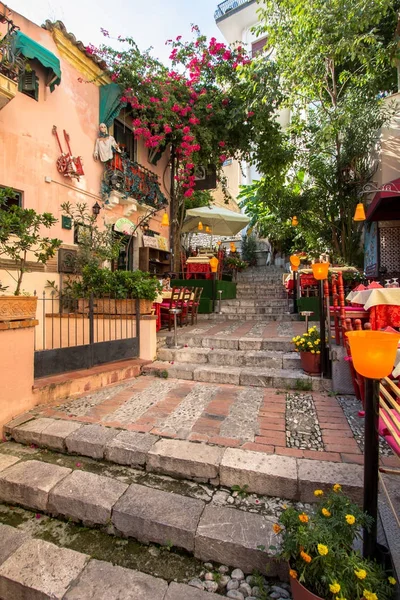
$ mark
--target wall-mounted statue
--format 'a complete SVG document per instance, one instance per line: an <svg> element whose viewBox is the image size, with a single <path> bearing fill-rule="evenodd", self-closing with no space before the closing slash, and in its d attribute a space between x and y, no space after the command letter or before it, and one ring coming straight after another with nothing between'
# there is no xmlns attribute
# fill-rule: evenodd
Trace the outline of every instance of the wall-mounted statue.
<svg viewBox="0 0 400 600"><path fill-rule="evenodd" d="M101 159L99 160L104 163L112 160L113 156L113 150L119 153L121 152L118 144L115 140L113 136L108 133L107 126L102 122L99 127L99 134L95 144L94 152L93 156L95 160Z"/></svg>

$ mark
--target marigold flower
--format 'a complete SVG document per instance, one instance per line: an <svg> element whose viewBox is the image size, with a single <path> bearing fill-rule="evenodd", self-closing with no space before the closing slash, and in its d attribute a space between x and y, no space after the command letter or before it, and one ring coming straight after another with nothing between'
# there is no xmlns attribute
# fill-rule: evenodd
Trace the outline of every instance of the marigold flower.
<svg viewBox="0 0 400 600"><path fill-rule="evenodd" d="M329 550L327 546L322 544L318 544L317 548L320 555L323 556L327 555Z"/></svg>
<svg viewBox="0 0 400 600"><path fill-rule="evenodd" d="M277 534L279 534L282 529L279 524L274 524L273 527L274 532Z"/></svg>
<svg viewBox="0 0 400 600"><path fill-rule="evenodd" d="M321 513L322 511L323 516L328 517L332 516L331 515L331 512L325 508L322 508L322 509Z"/></svg>
<svg viewBox="0 0 400 600"><path fill-rule="evenodd" d="M354 524L356 520L354 516L350 514L347 514L345 518L347 522L349 525L353 525Z"/></svg>
<svg viewBox="0 0 400 600"><path fill-rule="evenodd" d="M338 593L340 591L341 587L339 583L335 582L333 582L333 583L329 585L329 588L332 593Z"/></svg>
<svg viewBox="0 0 400 600"><path fill-rule="evenodd" d="M396 585L397 582L395 578L391 576L391 577L388 578L389 583L392 585Z"/></svg>
<svg viewBox="0 0 400 600"><path fill-rule="evenodd" d="M318 489L314 491L314 496L318 497L323 495L325 493L322 490Z"/></svg>
<svg viewBox="0 0 400 600"><path fill-rule="evenodd" d="M340 484L335 484L333 487L333 491L337 493L337 492L341 491L342 488Z"/></svg>
<svg viewBox="0 0 400 600"><path fill-rule="evenodd" d="M361 580L365 579L367 575L367 574L366 570L362 569L358 569L360 570L354 570L354 572L357 578Z"/></svg>
<svg viewBox="0 0 400 600"><path fill-rule="evenodd" d="M299 520L303 523L307 523L309 519L307 515L305 513L301 513L299 516Z"/></svg>
<svg viewBox="0 0 400 600"><path fill-rule="evenodd" d="M366 600L378 600L378 598L376 594L368 590L364 590L363 592L363 596L365 599Z"/></svg>
<svg viewBox="0 0 400 600"><path fill-rule="evenodd" d="M305 562L310 563L312 561L312 557L305 552L303 551L301 551L300 554L301 557Z"/></svg>
<svg viewBox="0 0 400 600"><path fill-rule="evenodd" d="M295 579L297 579L298 574L297 573L295 570L291 569L289 571L290 578L291 577Z"/></svg>

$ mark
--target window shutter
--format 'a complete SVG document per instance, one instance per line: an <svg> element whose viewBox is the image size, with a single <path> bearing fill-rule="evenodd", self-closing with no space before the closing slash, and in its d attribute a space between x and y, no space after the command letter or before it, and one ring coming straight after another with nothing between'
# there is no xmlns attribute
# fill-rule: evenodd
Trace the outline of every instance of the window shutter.
<svg viewBox="0 0 400 600"><path fill-rule="evenodd" d="M267 43L267 37L265 37L252 43L252 57L254 57L258 54L262 52Z"/></svg>
<svg viewBox="0 0 400 600"><path fill-rule="evenodd" d="M36 77L35 71L31 70L32 71L26 71L20 76L19 83L19 91L27 95L36 100L38 100L39 85L39 81L37 75Z"/></svg>

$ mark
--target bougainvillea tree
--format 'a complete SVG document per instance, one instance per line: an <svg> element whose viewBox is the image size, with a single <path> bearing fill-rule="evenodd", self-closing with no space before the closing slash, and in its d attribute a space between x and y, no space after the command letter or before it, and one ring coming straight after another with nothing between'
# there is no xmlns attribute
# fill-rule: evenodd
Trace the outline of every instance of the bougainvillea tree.
<svg viewBox="0 0 400 600"><path fill-rule="evenodd" d="M276 172L286 159L280 129L274 118L280 99L276 74L272 63L264 59L251 60L242 46L229 47L213 38L208 40L193 26L194 40L184 43L180 37L166 42L171 48L169 68L147 52L141 52L132 38L120 40L124 49L118 50L105 45L99 48L89 47L89 51L99 54L107 63L112 79L120 85L123 92L122 100L131 108L133 135L142 141L153 156L168 149L171 154L173 184L171 188L171 214L174 233L176 265L180 255L180 232L189 198L193 197L195 186L195 171L198 166L215 167L219 181L224 189L222 166L229 157L254 163L262 173Z"/></svg>

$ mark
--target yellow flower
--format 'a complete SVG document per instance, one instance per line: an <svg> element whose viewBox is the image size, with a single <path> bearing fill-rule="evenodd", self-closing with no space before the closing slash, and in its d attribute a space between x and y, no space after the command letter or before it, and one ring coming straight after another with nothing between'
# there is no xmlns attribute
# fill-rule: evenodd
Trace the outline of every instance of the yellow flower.
<svg viewBox="0 0 400 600"><path fill-rule="evenodd" d="M309 519L307 515L305 513L301 513L299 516L299 520L303 523L307 523Z"/></svg>
<svg viewBox="0 0 400 600"><path fill-rule="evenodd" d="M317 339L315 343L315 344L319 344L321 340L319 339Z"/></svg>
<svg viewBox="0 0 400 600"><path fill-rule="evenodd" d="M393 577L389 577L388 580L391 585L396 585L396 583L397 583L395 578Z"/></svg>
<svg viewBox="0 0 400 600"><path fill-rule="evenodd" d="M361 580L365 579L367 575L367 574L366 570L362 569L358 569L360 570L354 570L354 572L357 578Z"/></svg>
<svg viewBox="0 0 400 600"><path fill-rule="evenodd" d="M287 509L287 505L285 504L283 504L282 507L285 511Z"/></svg>
<svg viewBox="0 0 400 600"><path fill-rule="evenodd" d="M331 515L331 512L325 508L323 508L321 512L322 512L323 516L328 517L332 516Z"/></svg>
<svg viewBox="0 0 400 600"><path fill-rule="evenodd" d="M298 574L297 573L295 570L291 569L289 571L290 578L291 576L293 579L297 579Z"/></svg>
<svg viewBox="0 0 400 600"><path fill-rule="evenodd" d="M354 524L356 520L354 516L350 514L346 515L346 520L349 525L353 525Z"/></svg>
<svg viewBox="0 0 400 600"><path fill-rule="evenodd" d="M378 598L376 594L371 592L367 590L364 590L363 592L363 596L365 599L366 600L378 600Z"/></svg>
<svg viewBox="0 0 400 600"><path fill-rule="evenodd" d="M335 484L333 487L333 491L337 493L338 492L342 490L340 489L342 489L340 484Z"/></svg>
<svg viewBox="0 0 400 600"><path fill-rule="evenodd" d="M338 595L335 600L345 600L347 599L342 596L339 597Z"/></svg>
<svg viewBox="0 0 400 600"><path fill-rule="evenodd" d="M332 593L338 593L340 591L341 587L339 583L335 582L334 583L329 585L329 588Z"/></svg>
<svg viewBox="0 0 400 600"><path fill-rule="evenodd" d="M311 556L306 553L303 551L301 551L300 554L301 557L305 562L310 563L312 560Z"/></svg>
<svg viewBox="0 0 400 600"><path fill-rule="evenodd" d="M317 351L316 354L320 354L320 351Z"/></svg>
<svg viewBox="0 0 400 600"><path fill-rule="evenodd" d="M318 489L314 491L314 496L318 497L323 495L325 493L322 490Z"/></svg>
<svg viewBox="0 0 400 600"><path fill-rule="evenodd" d="M274 524L273 527L274 532L277 534L279 534L280 533L282 529L278 524Z"/></svg>
<svg viewBox="0 0 400 600"><path fill-rule="evenodd" d="M328 548L327 546L322 544L318 544L317 549L318 547L318 551L321 556L324 556L328 554Z"/></svg>
<svg viewBox="0 0 400 600"><path fill-rule="evenodd" d="M315 354L315 350L311 350L311 353L314 354Z"/></svg>

